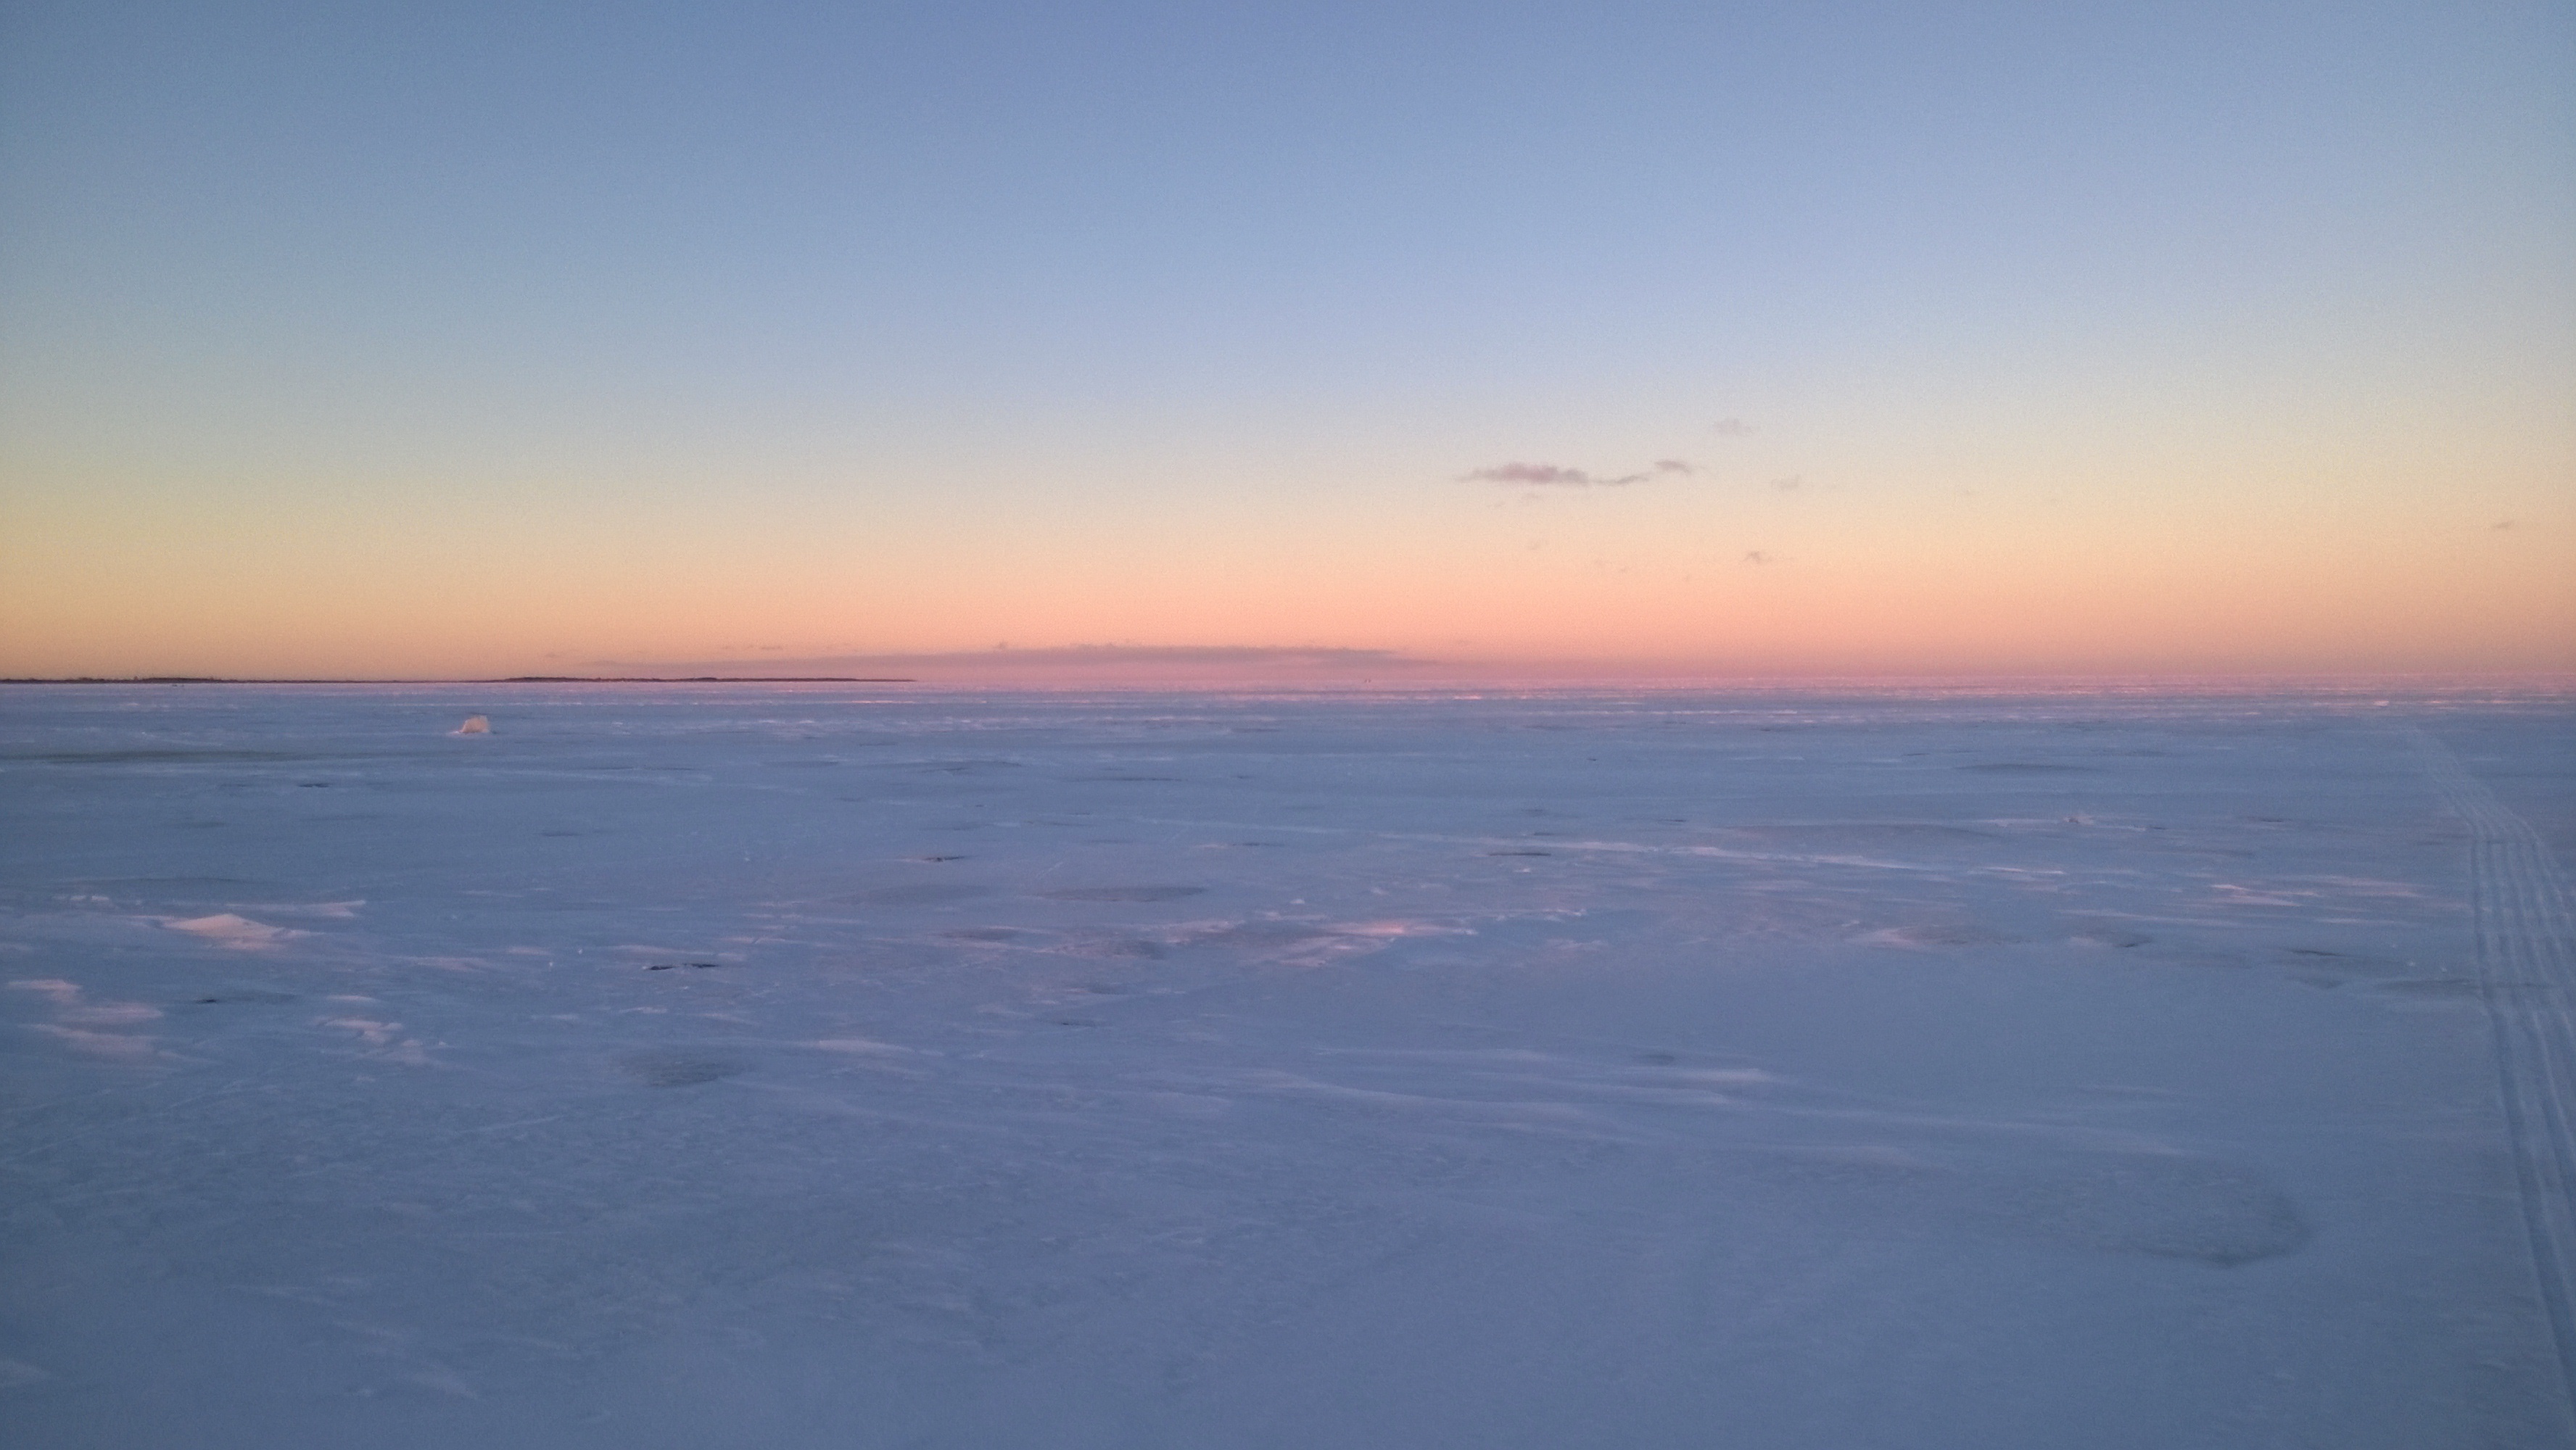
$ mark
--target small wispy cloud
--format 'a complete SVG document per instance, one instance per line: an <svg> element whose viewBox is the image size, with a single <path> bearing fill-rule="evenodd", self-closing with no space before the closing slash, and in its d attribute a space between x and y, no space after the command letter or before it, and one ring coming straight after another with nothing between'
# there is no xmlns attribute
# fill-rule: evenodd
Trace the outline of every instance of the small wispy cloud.
<svg viewBox="0 0 2576 1450"><path fill-rule="evenodd" d="M1716 435L1722 437L1749 437L1755 430L1753 426L1738 418L1731 416L1720 420L1713 425L1711 431Z"/></svg>
<svg viewBox="0 0 2576 1450"><path fill-rule="evenodd" d="M1794 492L1804 487L1804 480L1802 475L1796 475L1773 480L1771 486L1776 490L1787 492Z"/></svg>
<svg viewBox="0 0 2576 1450"><path fill-rule="evenodd" d="M1641 473L1612 477L1598 476L1581 469L1550 464L1511 462L1473 470L1461 476L1462 481L1491 482L1508 486L1532 486L1574 488L1621 487L1645 481L1652 475Z"/></svg>
<svg viewBox="0 0 2576 1450"><path fill-rule="evenodd" d="M1766 565L1776 561L1776 556L1761 550L1753 550L1745 553L1742 557L1742 562L1749 565Z"/></svg>
<svg viewBox="0 0 2576 1450"><path fill-rule="evenodd" d="M2508 519L2495 523L2492 527L2492 531L2513 531L2516 527L2516 520Z"/></svg>
<svg viewBox="0 0 2576 1450"><path fill-rule="evenodd" d="M1694 475L1697 471L1696 466L1685 460L1673 458L1658 459L1653 466L1656 473L1676 473L1686 476Z"/></svg>

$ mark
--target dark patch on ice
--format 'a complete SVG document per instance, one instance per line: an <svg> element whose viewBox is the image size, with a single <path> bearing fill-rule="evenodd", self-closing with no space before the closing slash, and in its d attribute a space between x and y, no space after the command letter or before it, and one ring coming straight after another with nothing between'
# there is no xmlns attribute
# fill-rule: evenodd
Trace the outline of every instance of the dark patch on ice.
<svg viewBox="0 0 2576 1450"><path fill-rule="evenodd" d="M1158 960L1166 955L1165 948L1159 943L1143 939L1118 938L1114 939L1082 939L1068 943L1063 949L1073 955L1096 959L1125 959Z"/></svg>
<svg viewBox="0 0 2576 1450"><path fill-rule="evenodd" d="M940 863L968 859L965 855L953 854L932 854L915 858L916 860L927 863Z"/></svg>
<svg viewBox="0 0 2576 1450"><path fill-rule="evenodd" d="M323 782L298 782L298 788L329 788L335 783L325 781Z"/></svg>
<svg viewBox="0 0 2576 1450"><path fill-rule="evenodd" d="M2373 984L2377 990L2398 995L2455 998L2491 996L2508 1000L2546 994L2545 986L2537 983L2486 983L2477 979L2461 977L2443 977L2390 980Z"/></svg>
<svg viewBox="0 0 2576 1450"><path fill-rule="evenodd" d="M1643 1065L1666 1066L1675 1064L1678 1060L1675 1054L1667 1052L1642 1052L1634 1055L1633 1061Z"/></svg>
<svg viewBox="0 0 2576 1450"><path fill-rule="evenodd" d="M2314 1232L2295 1204L2260 1174L2221 1161L2186 1155L2061 1153L2022 1159L1927 1160L1893 1149L1827 1150L1791 1170L1803 1197L1822 1187L1832 1195L1814 1206L1827 1213L1855 1213L1907 1237L1949 1228L1977 1235L2033 1240L2095 1251L2192 1262L2227 1269L2294 1252L2307 1244Z"/></svg>
<svg viewBox="0 0 2576 1450"><path fill-rule="evenodd" d="M1258 950L1297 945L1335 934L1323 929L1296 922L1264 921L1237 924L1190 938L1190 945L1210 945L1237 949Z"/></svg>
<svg viewBox="0 0 2576 1450"><path fill-rule="evenodd" d="M1049 1019L1053 1025L1086 1028L1098 1028L1107 1026L1107 1023L1094 1019L1071 1017L1060 1017Z"/></svg>
<svg viewBox="0 0 2576 1450"><path fill-rule="evenodd" d="M2120 928L2096 928L2082 933L2073 938L2076 942L2119 949L2128 949L2152 943L2154 938L2144 933Z"/></svg>
<svg viewBox="0 0 2576 1450"><path fill-rule="evenodd" d="M1043 893L1046 899L1071 902L1134 903L1173 901L1204 893L1207 888L1194 886L1150 885L1069 889Z"/></svg>
<svg viewBox="0 0 2576 1450"><path fill-rule="evenodd" d="M984 943L999 943L1017 940L1035 934L1024 929L1003 927L962 928L941 934L951 939Z"/></svg>
<svg viewBox="0 0 2576 1450"><path fill-rule="evenodd" d="M989 894L992 888L966 883L920 883L873 888L853 893L848 899L854 902L879 905L935 905L955 902Z"/></svg>
<svg viewBox="0 0 2576 1450"><path fill-rule="evenodd" d="M1552 852L1541 850L1502 850L1483 853L1490 857L1543 857L1552 856Z"/></svg>
<svg viewBox="0 0 2576 1450"><path fill-rule="evenodd" d="M267 884L254 879L207 876L149 876L143 877L71 878L64 883L102 891L114 888L171 887L235 887L259 885L263 887Z"/></svg>
<svg viewBox="0 0 2576 1450"><path fill-rule="evenodd" d="M1893 929L1876 935L1883 939L1909 945L1929 947L1968 947L2018 944L2023 938L1972 923L1932 923Z"/></svg>
<svg viewBox="0 0 2576 1450"><path fill-rule="evenodd" d="M656 1051L630 1054L619 1059L620 1068L648 1087L672 1087L704 1084L739 1074L746 1070L746 1065L732 1060L673 1051Z"/></svg>
<svg viewBox="0 0 2576 1450"><path fill-rule="evenodd" d="M2307 1243L2313 1232L2294 1204L2270 1183L2245 1170L2210 1160L2178 1156L2130 1155L2102 1161L2038 1187L2029 1197L2030 1222L2045 1236L2105 1250L2233 1267L2293 1252Z"/></svg>
<svg viewBox="0 0 2576 1450"><path fill-rule="evenodd" d="M649 971L661 971L681 968L704 969L713 969L719 967L721 963L709 961L689 961L685 962L668 962L648 964L645 969Z"/></svg>
<svg viewBox="0 0 2576 1450"><path fill-rule="evenodd" d="M216 995L205 996L195 999L195 1005L242 1004L280 1004L297 1000L293 994L256 989L236 989Z"/></svg>
<svg viewBox="0 0 2576 1450"><path fill-rule="evenodd" d="M184 763L266 762L310 759L310 752L270 751L231 749L138 748L119 750L33 752L0 752L0 759L59 764Z"/></svg>
<svg viewBox="0 0 2576 1450"><path fill-rule="evenodd" d="M2282 951L2283 963L2296 979L2320 986L2338 986L2356 978L2374 980L2406 976L2421 972L2414 964L2389 958L2314 948L2289 948Z"/></svg>
<svg viewBox="0 0 2576 1450"><path fill-rule="evenodd" d="M1068 778L1069 783L1180 783L1184 778L1155 775L1103 774Z"/></svg>
<svg viewBox="0 0 2576 1450"><path fill-rule="evenodd" d="M1962 770L1981 773L2016 774L2099 773L2100 767L2034 762L1993 762L1964 765L1956 767Z"/></svg>

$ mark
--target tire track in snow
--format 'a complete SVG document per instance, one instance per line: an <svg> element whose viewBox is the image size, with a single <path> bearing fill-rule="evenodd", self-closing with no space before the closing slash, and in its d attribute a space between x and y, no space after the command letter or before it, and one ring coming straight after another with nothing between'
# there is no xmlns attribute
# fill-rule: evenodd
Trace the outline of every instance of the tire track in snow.
<svg viewBox="0 0 2576 1450"><path fill-rule="evenodd" d="M2570 988L2576 986L2576 927L2563 874L2540 835L2467 771L2448 747L2418 727L2404 728L2426 759L2432 780L2450 806L2470 827L2478 967L2494 1033L2503 1103L2512 1141L2519 1192L2541 1297L2555 1338L2563 1388L2576 1400L2576 1019L2571 1019Z"/></svg>

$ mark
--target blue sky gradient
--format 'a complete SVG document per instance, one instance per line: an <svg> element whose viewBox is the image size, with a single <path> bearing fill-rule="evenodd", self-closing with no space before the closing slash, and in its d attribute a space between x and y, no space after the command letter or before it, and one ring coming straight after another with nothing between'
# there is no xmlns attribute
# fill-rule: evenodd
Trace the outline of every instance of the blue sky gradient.
<svg viewBox="0 0 2576 1450"><path fill-rule="evenodd" d="M694 546L725 563L690 578L725 630L810 652L1109 642L1259 643L1422 648L1462 637L1452 620L1408 633L1412 580L1490 584L1488 653L1726 659L1869 656L1866 607L1832 641L1770 639L1727 608L1696 635L1651 601L1569 633L1525 625L1570 611L1457 543L1501 503L1458 480L1512 461L1622 475L1675 456L1735 501L1685 516L1558 498L1596 558L1665 568L1656 543L1704 528L1711 562L1764 551L1813 566L1879 516L1986 579L2019 549L2098 550L2146 519L2185 560L2263 521L2309 520L2317 567L2350 573L2444 518L2465 535L2511 520L2527 557L2460 567L2531 580L2505 614L2547 623L2492 659L2460 639L2459 664L2562 665L2576 417L2576 13L2562 6L559 6L28 4L0 21L0 480L25 590L0 617L0 650L25 669L144 667L146 607L80 597L84 577L200 618L243 586L186 553L290 536L315 573L189 649L234 661L383 657L394 670L586 650L699 656L722 640L652 634L610 580ZM1196 634L1104 581L1061 580L1050 608L959 606L949 630L832 583L831 546L860 574L943 557L962 586L1126 538L1277 583ZM448 579L519 580L515 618L551 611L562 630L449 637L400 625ZM1369 576L1381 608L1300 623L1291 573L1340 563ZM1766 530L1764 487L1792 477L1854 516ZM2141 653L2107 624L2098 665L2194 655L2180 635ZM2367 663L2312 639L2245 663ZM363 571L382 595L350 605L331 568ZM1422 541L1420 558L1356 557L1390 536ZM811 579L806 596L769 600L759 574ZM1955 662L2020 660L2000 638Z"/></svg>

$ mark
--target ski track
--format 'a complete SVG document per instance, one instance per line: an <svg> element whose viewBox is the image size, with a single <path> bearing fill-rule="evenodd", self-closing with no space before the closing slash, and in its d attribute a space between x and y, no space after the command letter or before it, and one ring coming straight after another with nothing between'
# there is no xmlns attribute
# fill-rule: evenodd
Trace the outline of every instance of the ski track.
<svg viewBox="0 0 2576 1450"><path fill-rule="evenodd" d="M2554 1336L2564 1388L2576 1402L2576 1022L2570 1018L2570 985L2576 982L2576 940L2563 873L2539 834L2471 775L2447 746L2421 728L2407 727L2440 793L2472 830L2471 852L2478 968L2494 1032L2502 1101L2513 1144L2516 1175L2538 1288Z"/></svg>

